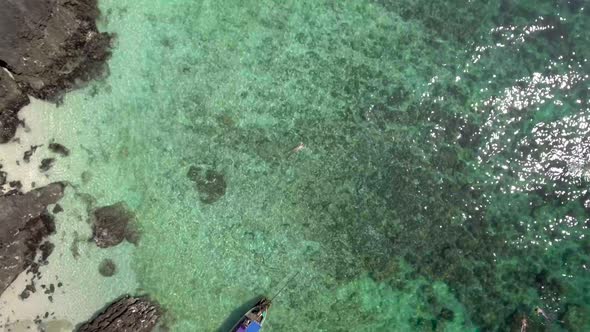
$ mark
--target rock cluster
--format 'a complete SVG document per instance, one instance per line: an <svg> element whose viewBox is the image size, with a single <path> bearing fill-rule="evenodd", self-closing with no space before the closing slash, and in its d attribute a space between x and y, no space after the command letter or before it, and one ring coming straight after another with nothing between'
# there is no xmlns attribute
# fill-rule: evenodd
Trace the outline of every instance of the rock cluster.
<svg viewBox="0 0 590 332"><path fill-rule="evenodd" d="M64 185L60 183L54 183L45 187L39 188L22 195L12 195L0 197L0 295L9 286L18 275L32 265L37 251L40 247L49 248L51 245L43 245L44 238L55 231L53 220L47 213L46 207L50 204L54 204L62 198L64 190Z"/></svg>
<svg viewBox="0 0 590 332"><path fill-rule="evenodd" d="M143 297L135 297L125 296L108 307L101 313L92 320L81 325L77 331L82 332L147 332L153 330L162 314L160 307L156 304Z"/></svg>

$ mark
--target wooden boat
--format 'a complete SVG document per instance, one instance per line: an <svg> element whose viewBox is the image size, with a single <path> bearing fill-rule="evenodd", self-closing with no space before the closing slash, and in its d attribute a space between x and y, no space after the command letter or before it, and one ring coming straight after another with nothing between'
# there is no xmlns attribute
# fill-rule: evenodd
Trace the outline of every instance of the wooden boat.
<svg viewBox="0 0 590 332"><path fill-rule="evenodd" d="M229 332L256 332L260 331L267 317L269 309L271 305L271 301L267 298L263 298L242 317L238 322Z"/></svg>

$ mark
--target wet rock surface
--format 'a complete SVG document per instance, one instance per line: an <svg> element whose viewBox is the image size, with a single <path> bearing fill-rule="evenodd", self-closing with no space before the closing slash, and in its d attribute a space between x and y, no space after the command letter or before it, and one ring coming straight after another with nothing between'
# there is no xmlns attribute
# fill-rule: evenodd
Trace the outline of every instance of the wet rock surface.
<svg viewBox="0 0 590 332"><path fill-rule="evenodd" d="M14 135L19 122L17 115L18 110L29 103L29 99L20 89L17 83L4 68L0 68L0 143L7 143ZM0 59L0 65L3 63Z"/></svg>
<svg viewBox="0 0 590 332"><path fill-rule="evenodd" d="M200 166L190 166L187 176L190 180L194 182L201 201L206 204L211 204L217 201L225 194L227 186L224 175L212 169Z"/></svg>
<svg viewBox="0 0 590 332"><path fill-rule="evenodd" d="M54 220L46 213L46 209L49 204L54 204L63 197L64 185L60 183L54 183L27 193L0 197L0 294L7 288L18 275L33 264L37 250L43 248L42 258L47 259L52 249L52 245L43 243L46 236L54 232Z"/></svg>
<svg viewBox="0 0 590 332"><path fill-rule="evenodd" d="M0 143L8 142L13 137L19 122L17 116L17 111L29 102L28 94L44 100L57 100L64 92L73 88L83 82L102 75L105 71L105 61L110 55L110 35L98 32L95 21L99 14L96 0L32 0L14 1L10 0L3 2L0 14Z"/></svg>
<svg viewBox="0 0 590 332"><path fill-rule="evenodd" d="M5 143L9 141L14 137L18 124L18 120L16 112L3 110L0 114L0 143Z"/></svg>
<svg viewBox="0 0 590 332"><path fill-rule="evenodd" d="M115 204L98 208L93 213L93 240L98 247L105 248L115 246L119 244L126 239L132 243L137 244L138 239L138 235L134 225L134 214L130 211L128 209L124 203L120 202Z"/></svg>
<svg viewBox="0 0 590 332"><path fill-rule="evenodd" d="M112 304L92 320L81 325L77 331L82 332L147 332L153 330L162 314L160 307L146 298L139 297L132 297L126 296Z"/></svg>
<svg viewBox="0 0 590 332"><path fill-rule="evenodd" d="M7 178L7 173L3 171L2 170L2 166L0 163L0 195L2 191L2 186L4 186L6 182Z"/></svg>

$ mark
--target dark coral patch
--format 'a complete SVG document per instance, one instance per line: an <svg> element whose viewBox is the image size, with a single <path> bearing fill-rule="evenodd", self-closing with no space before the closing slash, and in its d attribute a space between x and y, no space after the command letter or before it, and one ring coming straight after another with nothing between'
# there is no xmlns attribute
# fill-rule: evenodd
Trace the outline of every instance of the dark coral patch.
<svg viewBox="0 0 590 332"><path fill-rule="evenodd" d="M214 170L199 166L190 166L187 176L190 180L194 182L201 201L206 204L211 204L217 201L225 194L227 186L224 175Z"/></svg>

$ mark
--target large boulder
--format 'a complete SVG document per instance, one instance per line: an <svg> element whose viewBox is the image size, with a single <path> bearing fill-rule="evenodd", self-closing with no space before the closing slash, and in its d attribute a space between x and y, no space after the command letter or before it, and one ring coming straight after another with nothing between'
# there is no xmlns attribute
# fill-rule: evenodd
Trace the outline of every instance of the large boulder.
<svg viewBox="0 0 590 332"><path fill-rule="evenodd" d="M134 214L130 211L128 209L124 203L120 202L115 204L98 208L93 212L93 238L92 238L98 247L105 248L115 246L119 244L126 239L130 242L136 244L138 239L137 232L134 223Z"/></svg>
<svg viewBox="0 0 590 332"><path fill-rule="evenodd" d="M47 100L56 100L65 92L88 80L101 75L106 71L105 62L110 55L110 35L98 32L95 21L99 15L97 0L4 0L0 12L0 144L9 141L14 135L18 121L16 115L19 109L29 102L28 95Z"/></svg>
<svg viewBox="0 0 590 332"><path fill-rule="evenodd" d="M78 328L77 332L148 332L153 330L158 322L162 312L158 305L142 297L133 297L125 296L108 307L93 319L83 324Z"/></svg>
<svg viewBox="0 0 590 332"><path fill-rule="evenodd" d="M19 122L17 115L18 110L30 102L28 96L21 91L16 82L4 68L0 68L0 143L7 143L14 135Z"/></svg>
<svg viewBox="0 0 590 332"><path fill-rule="evenodd" d="M13 282L16 277L33 263L36 253L46 236L54 232L53 219L46 214L46 209L49 204L54 204L63 197L64 185L60 183L54 183L45 187L39 188L22 195L15 195L0 197L0 295Z"/></svg>
<svg viewBox="0 0 590 332"><path fill-rule="evenodd" d="M0 61L8 69L25 92L42 99L54 99L66 90L74 87L81 80L85 81L101 73L104 68L104 63L110 54L110 35L103 33L99 33L95 22L99 15L97 0L7 0L3 4L0 14Z"/></svg>

